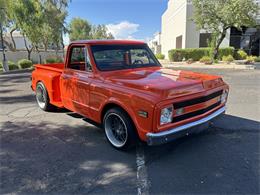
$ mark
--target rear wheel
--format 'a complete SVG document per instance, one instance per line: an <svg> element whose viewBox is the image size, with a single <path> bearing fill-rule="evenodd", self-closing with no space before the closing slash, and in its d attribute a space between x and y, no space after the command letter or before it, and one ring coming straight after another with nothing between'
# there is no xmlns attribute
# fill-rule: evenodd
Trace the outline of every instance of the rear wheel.
<svg viewBox="0 0 260 195"><path fill-rule="evenodd" d="M42 110L47 111L52 111L56 108L54 106L50 104L48 93L46 88L42 82L38 82L36 86L36 98L38 105Z"/></svg>
<svg viewBox="0 0 260 195"><path fill-rule="evenodd" d="M129 148L135 144L138 139L136 132L135 127L131 119L127 114L126 112L119 108L113 108L109 110L108 110L105 115L103 119L103 123L106 136L107 139L112 146L116 148L121 150L125 150Z"/></svg>

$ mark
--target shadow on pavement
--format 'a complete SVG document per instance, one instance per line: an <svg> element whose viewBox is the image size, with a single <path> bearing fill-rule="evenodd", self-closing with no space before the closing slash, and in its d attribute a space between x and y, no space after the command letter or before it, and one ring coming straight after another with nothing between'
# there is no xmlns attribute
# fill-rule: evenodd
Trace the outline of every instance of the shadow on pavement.
<svg viewBox="0 0 260 195"><path fill-rule="evenodd" d="M5 82L12 83L20 83L29 82L30 80L31 75L29 74L22 74L20 75L8 75L2 76L1 74L0 79L0 81L1 85L5 83Z"/></svg>
<svg viewBox="0 0 260 195"><path fill-rule="evenodd" d="M80 126L60 125L42 122L40 124L27 122L4 122L1 128L1 149L0 156L1 166L0 185L1 193L52 193L71 194L79 193L83 194L92 193L136 193L135 150L128 153L120 152L109 146L101 130L93 126Z"/></svg>
<svg viewBox="0 0 260 195"><path fill-rule="evenodd" d="M212 126L205 132L195 135L188 136L165 145L153 147L145 147L145 152L148 169L148 174L152 184L150 192L154 194L160 193L195 194L193 193L206 194L230 193L235 194L241 193L250 194L259 194L260 191L259 186L259 152L260 148L259 141L259 122L229 115L224 115L213 122Z"/></svg>
<svg viewBox="0 0 260 195"><path fill-rule="evenodd" d="M21 103L36 102L34 95L20 95L18 96L10 96L0 97L0 100L1 104L14 104Z"/></svg>

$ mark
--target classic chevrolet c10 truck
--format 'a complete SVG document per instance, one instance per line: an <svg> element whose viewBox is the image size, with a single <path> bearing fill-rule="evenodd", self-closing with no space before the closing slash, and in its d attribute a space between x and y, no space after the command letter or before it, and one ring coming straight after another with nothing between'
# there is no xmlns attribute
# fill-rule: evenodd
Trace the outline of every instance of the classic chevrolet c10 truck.
<svg viewBox="0 0 260 195"><path fill-rule="evenodd" d="M139 139L150 145L155 145L165 143L177 138L197 131L194 127L206 123L212 119L225 112L225 105L227 100L229 88L227 84L218 76L196 73L188 71L182 71L163 68L147 45L143 42L139 41L107 40L88 40L73 42L69 45L64 63L48 64L39 64L35 65L35 69L32 73L32 83L31 87L36 94L36 99L39 106L42 110L50 111L56 108L65 108L81 115L96 123L101 125L104 129L106 137L110 144L118 149L125 150L136 143Z"/></svg>

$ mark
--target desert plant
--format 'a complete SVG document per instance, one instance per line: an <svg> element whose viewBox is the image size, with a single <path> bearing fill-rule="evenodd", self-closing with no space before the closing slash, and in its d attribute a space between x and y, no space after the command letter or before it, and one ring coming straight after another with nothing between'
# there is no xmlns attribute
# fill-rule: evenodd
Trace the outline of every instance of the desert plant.
<svg viewBox="0 0 260 195"><path fill-rule="evenodd" d="M247 56L246 61L248 62L246 63L251 63L256 62L254 61L258 58L255 56Z"/></svg>
<svg viewBox="0 0 260 195"><path fill-rule="evenodd" d="M200 60L201 63L208 64L212 64L212 60L210 56L203 56Z"/></svg>
<svg viewBox="0 0 260 195"><path fill-rule="evenodd" d="M222 57L222 61L230 63L230 62L234 61L234 59L232 55L227 55L229 56L224 56Z"/></svg>
<svg viewBox="0 0 260 195"><path fill-rule="evenodd" d="M12 61L8 61L9 70L14 70L19 69L19 66L13 62Z"/></svg>
<svg viewBox="0 0 260 195"><path fill-rule="evenodd" d="M247 58L248 57L247 53L243 50L242 51L241 49L237 51L237 57L239 60L243 60Z"/></svg>
<svg viewBox="0 0 260 195"><path fill-rule="evenodd" d="M31 60L23 59L22 59L18 61L18 65L21 69L28 68L32 67L33 64Z"/></svg>
<svg viewBox="0 0 260 195"><path fill-rule="evenodd" d="M156 58L159 59L163 60L164 58L165 60L165 55L163 54L156 54Z"/></svg>
<svg viewBox="0 0 260 195"><path fill-rule="evenodd" d="M54 63L62 63L63 61L63 59L62 58L55 56L57 57L50 57L45 60L45 64L48 64L51 63L49 64Z"/></svg>
<svg viewBox="0 0 260 195"><path fill-rule="evenodd" d="M256 62L260 62L260 56L256 57L254 61Z"/></svg>

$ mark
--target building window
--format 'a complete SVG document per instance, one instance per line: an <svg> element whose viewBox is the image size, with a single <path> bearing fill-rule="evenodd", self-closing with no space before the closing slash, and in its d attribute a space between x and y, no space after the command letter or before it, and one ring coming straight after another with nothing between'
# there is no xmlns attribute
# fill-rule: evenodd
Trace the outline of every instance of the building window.
<svg viewBox="0 0 260 195"><path fill-rule="evenodd" d="M176 38L176 49L182 48L182 35L177 37Z"/></svg>
<svg viewBox="0 0 260 195"><path fill-rule="evenodd" d="M208 43L209 43L211 37L211 33L200 33L199 42L199 47L208 47Z"/></svg>

